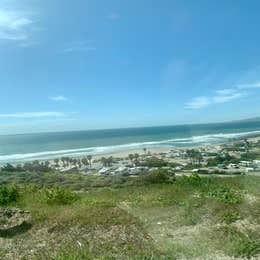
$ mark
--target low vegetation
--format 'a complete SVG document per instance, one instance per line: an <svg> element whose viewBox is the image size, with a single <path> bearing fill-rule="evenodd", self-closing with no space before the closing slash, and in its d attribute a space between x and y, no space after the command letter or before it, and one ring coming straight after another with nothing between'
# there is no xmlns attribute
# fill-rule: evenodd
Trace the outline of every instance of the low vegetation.
<svg viewBox="0 0 260 260"><path fill-rule="evenodd" d="M15 202L18 200L19 196L18 188L14 185L2 185L4 186L0 186L0 206L5 206Z"/></svg>
<svg viewBox="0 0 260 260"><path fill-rule="evenodd" d="M42 195L42 201L45 202L50 205L55 205L53 204L60 205L64 205L71 204L75 201L77 200L78 196L74 193L68 189L67 189L60 187L56 187L52 188L48 188L44 189L41 191Z"/></svg>
<svg viewBox="0 0 260 260"><path fill-rule="evenodd" d="M223 257L258 258L260 253L259 243L260 239L260 189L258 177L252 176L238 176L230 178L202 177L197 174L186 176L176 177L166 169L158 169L135 177L123 176L86 176L77 174L39 173L12 172L0 173L0 180L3 184L0 190L1 206L19 208L24 212L30 212L31 216L30 223L23 223L9 231L1 231L0 234L11 234L8 239L3 236L0 240L1 259L15 259L19 257L26 259L157 259L216 259Z"/></svg>

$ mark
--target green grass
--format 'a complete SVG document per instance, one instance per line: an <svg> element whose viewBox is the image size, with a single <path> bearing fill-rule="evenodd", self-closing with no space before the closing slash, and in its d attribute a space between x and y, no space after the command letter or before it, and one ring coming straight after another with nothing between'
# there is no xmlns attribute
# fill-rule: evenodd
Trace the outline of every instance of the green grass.
<svg viewBox="0 0 260 260"><path fill-rule="evenodd" d="M20 173L0 176L0 180L10 181L18 185L18 197L10 205L30 211L32 215L31 226L29 230L11 238L13 247L10 248L7 240L2 239L0 243L1 255L22 256L30 255L30 259L178 259L182 258L191 259L195 258L202 259L208 256L214 260L219 253L225 256L243 257L247 258L259 255L260 193L260 185L258 177L248 176L240 176L225 178L200 177L196 175L173 178L158 171L154 176L140 176L140 178L120 177L85 176L74 174L68 174L62 175L49 173L35 174L29 173L32 182L26 183L28 177Z"/></svg>

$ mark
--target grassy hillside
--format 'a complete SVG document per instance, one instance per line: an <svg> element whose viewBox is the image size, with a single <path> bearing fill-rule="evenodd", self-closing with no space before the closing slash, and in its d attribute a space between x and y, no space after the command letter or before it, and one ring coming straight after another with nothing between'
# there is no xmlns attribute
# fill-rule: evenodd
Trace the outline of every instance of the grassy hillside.
<svg viewBox="0 0 260 260"><path fill-rule="evenodd" d="M126 177L109 177L44 174L40 175L31 173L27 175L1 173L0 202L3 208L19 208L23 214L30 214L30 218L9 229L3 229L4 221L0 222L0 253L1 259L16 259L20 257L24 259L222 259L260 257L260 178L252 176L243 176L219 178L200 177L196 175L175 178L158 172L152 176L142 176L134 178ZM10 182L17 183L19 186L9 186ZM1 196L6 198L7 193L9 198L1 201Z"/></svg>

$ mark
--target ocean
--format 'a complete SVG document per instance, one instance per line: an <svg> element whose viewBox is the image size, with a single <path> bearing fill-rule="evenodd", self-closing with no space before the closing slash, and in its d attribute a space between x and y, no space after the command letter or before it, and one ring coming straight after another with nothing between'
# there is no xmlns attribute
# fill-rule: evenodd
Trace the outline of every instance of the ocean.
<svg viewBox="0 0 260 260"><path fill-rule="evenodd" d="M102 130L77 131L69 132L43 133L14 135L0 135L0 163L15 163L34 160L41 160L57 158L68 156L74 157L87 155L89 154L93 155L110 154L108 153L146 148L165 147L183 147L225 143L230 140L249 137L260 134L260 121L254 122L237 122L208 124L168 126L135 128Z"/></svg>

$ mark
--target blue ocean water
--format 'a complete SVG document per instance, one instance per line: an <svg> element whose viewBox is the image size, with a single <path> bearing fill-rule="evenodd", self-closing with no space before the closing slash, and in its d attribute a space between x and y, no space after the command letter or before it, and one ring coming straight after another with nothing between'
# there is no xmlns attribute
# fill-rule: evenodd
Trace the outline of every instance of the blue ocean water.
<svg viewBox="0 0 260 260"><path fill-rule="evenodd" d="M0 136L0 163L13 162L19 162L31 160L41 160L61 157L64 156L81 156L89 154L95 155L98 154L107 154L113 152L135 149L161 147L183 147L209 144L224 143L232 139L249 137L260 134L260 121L253 122L238 122L211 124L190 125L168 126L104 130L79 131L69 132L45 133L14 135L4 135Z"/></svg>

